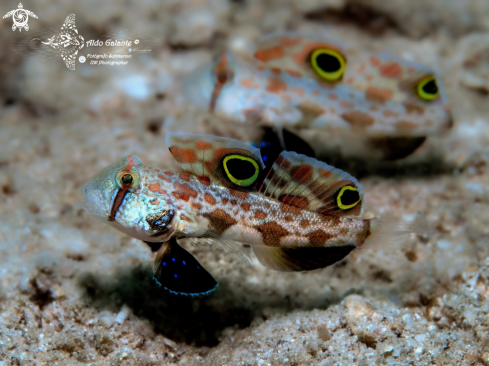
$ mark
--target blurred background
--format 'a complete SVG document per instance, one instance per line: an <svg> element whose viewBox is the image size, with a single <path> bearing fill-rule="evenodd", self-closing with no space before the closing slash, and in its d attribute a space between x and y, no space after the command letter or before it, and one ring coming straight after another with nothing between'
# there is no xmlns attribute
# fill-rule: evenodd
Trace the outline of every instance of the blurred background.
<svg viewBox="0 0 489 366"><path fill-rule="evenodd" d="M0 365L48 364L225 365L446 364L489 364L487 343L488 279L487 275L489 199L488 149L489 143L489 2L482 0L362 0L222 0L108 1L36 0L22 5L39 17L29 17L29 30L12 31L12 16L0 21ZM79 189L97 172L126 154L137 154L145 164L179 170L163 141L166 131L215 134L238 138L249 129L220 120L191 106L181 94L181 79L221 51L230 50L243 57L250 56L259 37L271 32L292 30L327 35L361 51L387 52L434 68L440 76L456 122L450 133L435 137L404 162L381 165L366 160L353 163L338 156L325 156L359 177L365 191L366 213L371 217L387 215L409 219L421 213L433 231L426 235L413 237L403 250L359 250L330 268L306 273L277 273L254 262L250 267L237 267L231 255L212 248L186 246L221 283L214 295L190 299L169 294L152 282L150 250L143 244L93 220L83 211ZM70 13L76 14L76 28L85 41L125 35L138 36L152 51L133 57L127 65L92 65L77 58L95 52L94 48L79 49L74 70L68 69L59 54L45 46L33 47L26 39L56 35ZM19 3L10 0L0 3L1 15L18 8ZM321 142L311 142L317 153L321 155Z"/></svg>

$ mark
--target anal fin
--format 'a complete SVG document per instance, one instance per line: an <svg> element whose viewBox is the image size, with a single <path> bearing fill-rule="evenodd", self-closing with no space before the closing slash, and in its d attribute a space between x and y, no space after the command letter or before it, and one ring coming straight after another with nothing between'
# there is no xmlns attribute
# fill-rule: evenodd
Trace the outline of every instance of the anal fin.
<svg viewBox="0 0 489 366"><path fill-rule="evenodd" d="M326 267L335 263L341 260L349 254L356 246L321 247L287 248L272 247L266 246L253 246L254 252L261 264L274 270L279 271L304 271L317 269Z"/></svg>
<svg viewBox="0 0 489 366"><path fill-rule="evenodd" d="M194 296L207 294L215 290L218 285L215 280L189 252L184 249L177 243L176 239L172 238L161 246L161 248L157 251L153 266L154 278L159 284L171 292L177 294Z"/></svg>
<svg viewBox="0 0 489 366"><path fill-rule="evenodd" d="M369 146L375 151L378 152L380 159L389 161L393 161L403 159L407 157L413 153L423 144L427 137L384 137L382 138L370 138L368 141Z"/></svg>

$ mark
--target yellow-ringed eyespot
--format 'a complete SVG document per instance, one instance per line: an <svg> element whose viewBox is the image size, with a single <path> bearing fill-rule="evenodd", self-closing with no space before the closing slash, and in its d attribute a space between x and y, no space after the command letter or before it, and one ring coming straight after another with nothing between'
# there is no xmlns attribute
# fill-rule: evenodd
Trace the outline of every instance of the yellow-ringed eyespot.
<svg viewBox="0 0 489 366"><path fill-rule="evenodd" d="M346 60L344 56L340 53L332 49L324 48L318 48L311 53L310 60L311 66L315 73L323 79L330 82L334 82L340 80L345 72L346 64Z"/></svg>
<svg viewBox="0 0 489 366"><path fill-rule="evenodd" d="M344 186L339 192L337 196L337 203L339 208L343 210L348 210L353 208L359 204L360 200L360 194L359 190L355 187L351 186Z"/></svg>
<svg viewBox="0 0 489 366"><path fill-rule="evenodd" d="M257 179L259 175L260 171L258 163L253 159L249 157L238 155L229 155L224 158L223 162L223 166L226 173L228 177L234 184L245 187L249 186L254 183Z"/></svg>
<svg viewBox="0 0 489 366"><path fill-rule="evenodd" d="M416 91L419 98L426 101L432 101L438 98L440 94L437 82L434 76L430 75L419 81L416 87Z"/></svg>

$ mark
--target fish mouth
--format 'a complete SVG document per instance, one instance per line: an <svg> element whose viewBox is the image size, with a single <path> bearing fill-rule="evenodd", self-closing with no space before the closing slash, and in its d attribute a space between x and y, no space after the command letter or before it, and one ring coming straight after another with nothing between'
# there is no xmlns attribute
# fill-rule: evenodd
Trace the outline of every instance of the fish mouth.
<svg viewBox="0 0 489 366"><path fill-rule="evenodd" d="M110 206L108 207L104 204L105 200L101 192L94 191L93 189L90 189L90 183L88 183L80 188L80 193L84 196L83 206L84 210L98 219L103 220L107 220L107 215L110 210Z"/></svg>

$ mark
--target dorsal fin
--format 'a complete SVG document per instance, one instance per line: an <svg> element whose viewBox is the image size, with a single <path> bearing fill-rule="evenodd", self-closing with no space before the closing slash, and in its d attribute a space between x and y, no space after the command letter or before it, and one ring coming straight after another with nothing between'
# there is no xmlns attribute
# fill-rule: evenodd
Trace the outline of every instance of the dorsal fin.
<svg viewBox="0 0 489 366"><path fill-rule="evenodd" d="M374 100L380 103L390 100L416 105L421 104L432 105L434 100L421 100L416 94L416 85L422 80L431 76L436 80L439 96L436 100L437 104L446 105L446 99L441 82L432 68L388 53L361 52L351 47L347 47L334 39L320 35L295 32L279 32L264 36L258 43L254 54L255 58L269 68L277 68L290 71L291 74L313 79L317 81L342 85L366 93L370 101ZM313 54L320 49L325 49L331 51L335 54L334 58L337 59L338 54L343 58L344 68L342 76L332 80L328 80L321 76L314 69L312 59Z"/></svg>
<svg viewBox="0 0 489 366"><path fill-rule="evenodd" d="M358 181L348 173L312 158L292 152L284 151L279 155L265 179L260 189L261 194L278 200L283 203L326 215L335 216L357 216L363 213L363 190Z"/></svg>
<svg viewBox="0 0 489 366"><path fill-rule="evenodd" d="M237 140L228 138L206 135L171 133L167 133L166 138L166 143L175 159L179 162L183 169L188 172L195 175L202 183L209 184L214 184L238 190L251 191L255 191L264 166L259 149Z"/></svg>
<svg viewBox="0 0 489 366"><path fill-rule="evenodd" d="M310 67L309 62L309 57L312 51L318 48L327 48L335 50L343 55L347 58L347 52L342 44L332 39L312 34L296 32L279 32L272 33L261 38L257 44L254 55L257 60L265 64L267 67L284 69L296 74L316 78Z"/></svg>

